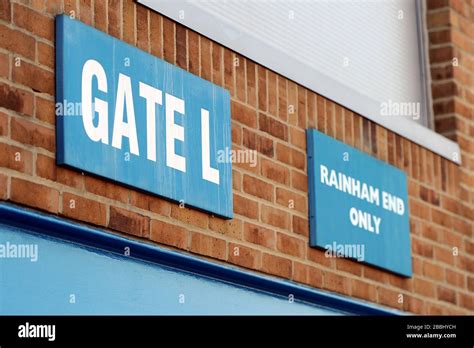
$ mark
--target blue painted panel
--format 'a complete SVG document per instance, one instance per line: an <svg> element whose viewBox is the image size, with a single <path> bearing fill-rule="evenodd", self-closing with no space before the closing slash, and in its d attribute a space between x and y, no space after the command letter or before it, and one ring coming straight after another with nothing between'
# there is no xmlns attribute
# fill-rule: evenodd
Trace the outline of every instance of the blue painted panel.
<svg viewBox="0 0 474 348"><path fill-rule="evenodd" d="M310 219L310 245L327 249L327 255L335 257L341 256L350 257L408 277L412 274L408 199L406 174L402 171L311 128L307 133L308 155Z"/></svg>
<svg viewBox="0 0 474 348"><path fill-rule="evenodd" d="M116 315L231 315L280 315L287 314L310 315L323 315L341 314L342 312L315 306L302 302L296 297L294 302L290 302L287 297L278 296L191 273L115 254L29 233L21 229L0 224L0 246L8 245L10 249L14 246L27 245L35 246L37 250L35 260L30 257L20 258L0 257L0 315L97 315L101 314ZM75 303L70 303L73 294Z"/></svg>
<svg viewBox="0 0 474 348"><path fill-rule="evenodd" d="M232 193L232 164L219 153L231 148L230 97L228 91L80 22L61 15L56 18L56 70L57 126L57 162L62 164L104 177L229 218L233 218ZM184 105L184 112L172 111L167 125L166 110L172 107L171 97L180 99ZM184 167L180 164L170 165L171 153L184 158ZM203 174L203 168L208 168L207 172L218 170L217 179ZM132 110L135 118L137 147L134 146L134 135ZM127 91L128 80L131 86L129 94L121 94L118 90ZM150 87L154 88L146 99L143 95ZM121 121L125 124L124 133L119 132ZM183 130L184 140L179 133L181 126ZM208 127L208 137L202 137ZM89 124L86 114L92 116ZM123 110L123 119L119 116ZM96 129L105 129L102 133ZM154 109L155 117L151 116Z"/></svg>

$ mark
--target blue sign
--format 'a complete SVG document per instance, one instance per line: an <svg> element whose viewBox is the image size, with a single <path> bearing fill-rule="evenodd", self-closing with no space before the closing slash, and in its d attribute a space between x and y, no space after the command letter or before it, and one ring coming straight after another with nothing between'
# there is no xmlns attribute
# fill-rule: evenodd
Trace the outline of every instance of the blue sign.
<svg viewBox="0 0 474 348"><path fill-rule="evenodd" d="M82 23L61 15L56 18L56 67L57 163L73 167L91 173L229 218L233 218L232 183L232 164L227 155L231 148L230 95L226 90Z"/></svg>
<svg viewBox="0 0 474 348"><path fill-rule="evenodd" d="M315 130L307 130L309 185L310 232L310 246L325 248L327 257L349 257L408 277L412 274L408 200L406 173L400 170Z"/></svg>

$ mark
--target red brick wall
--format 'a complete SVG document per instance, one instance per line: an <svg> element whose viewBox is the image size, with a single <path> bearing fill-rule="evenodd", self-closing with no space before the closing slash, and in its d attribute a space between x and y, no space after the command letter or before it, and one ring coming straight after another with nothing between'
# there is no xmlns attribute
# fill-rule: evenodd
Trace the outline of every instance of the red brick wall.
<svg viewBox="0 0 474 348"><path fill-rule="evenodd" d="M422 314L473 314L474 268L473 218L474 204L473 146L474 134L472 111L472 32L473 4L465 1L461 7L456 0L448 4L449 21L456 17L459 31L470 30L471 46L464 44L467 34L447 39L441 34L430 33L435 115L448 114L456 119L455 138L461 145L463 165L459 166L391 132L339 105L142 6L127 0L20 0L16 1L2 0L0 4L0 198L62 216L105 228L114 233L122 233L232 264L391 307ZM78 19L230 90L232 98L232 138L234 147L258 150L257 167L235 163L233 173L235 216L234 220L223 220L102 179L55 166L54 67L54 15L65 12L74 15ZM408 178L414 278L406 279L350 260L326 258L324 252L308 247L308 226L307 171L305 130L311 126L406 171ZM445 42L450 51L462 54L462 72L436 64L452 53L443 53ZM443 98L454 105L449 113L442 111ZM428 22L445 21L445 13L435 20L429 12ZM444 121L439 117L437 127L442 131ZM442 43L438 50L435 44L437 34ZM443 8L445 1L433 1Z"/></svg>

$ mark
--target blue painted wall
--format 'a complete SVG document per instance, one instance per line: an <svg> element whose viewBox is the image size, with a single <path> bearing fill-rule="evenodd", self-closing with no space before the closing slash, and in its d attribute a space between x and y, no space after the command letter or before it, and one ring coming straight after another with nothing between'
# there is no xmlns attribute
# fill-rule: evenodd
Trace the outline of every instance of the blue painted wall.
<svg viewBox="0 0 474 348"><path fill-rule="evenodd" d="M231 148L230 97L228 91L82 23L63 15L56 17L56 97L61 115L57 116L57 163L92 173L214 213L229 218L233 217L232 186L232 166L230 162L218 161L219 152ZM174 123L184 128L184 141L174 139L175 153L185 158L185 172L167 165L166 121L166 108L172 104L167 101L166 94L184 100L184 113L174 112ZM161 105L155 103L156 161L148 159L147 134L153 127L147 127L147 100L140 95L140 82L161 91ZM99 127L101 103L107 102L106 110L108 114L107 138L91 139L82 118L83 110L77 111L77 106L83 106L83 86L93 102L92 111L94 127ZM126 104L134 111L139 154L134 153L129 137L122 137L120 149L112 145L116 110L123 111L123 123L131 123ZM208 110L209 144L209 161L208 166L219 171L219 184L203 178L203 143L201 137L203 130L201 109ZM120 78L130 79L132 96L122 107L116 105L118 99L117 92ZM99 73L83 81L83 68L88 60L98 63L105 74L106 82L99 83Z"/></svg>
<svg viewBox="0 0 474 348"><path fill-rule="evenodd" d="M74 244L49 237L28 233L18 228L0 224L0 243L37 245L38 249L37 261L31 263L30 259L0 258L0 314L4 315L103 314L117 315L122 314L140 315L147 314L182 315L195 314L208 315L299 314L304 315L327 314L339 314L339 312L299 302L297 298L292 304L285 298L220 281L162 266ZM69 302L71 294L75 294L75 304ZM181 293L184 295L184 303L179 302Z"/></svg>
<svg viewBox="0 0 474 348"><path fill-rule="evenodd" d="M307 133L308 154L310 226L310 242L311 246L337 251L337 246L354 246L364 252L362 261L386 269L404 276L412 276L412 270L408 198L406 174L401 170L334 139L311 128ZM378 203L374 200L370 201L336 188L330 175L332 171L337 174L332 179L339 179L339 173L357 180L373 187L378 190ZM392 198L396 197L403 203L404 211L386 209L383 204L383 192L389 193ZM363 220L351 220L351 210L369 218L371 224L369 228L358 223ZM380 222L376 230L374 216ZM327 169L327 177L322 170L322 166ZM347 257L353 255L343 254Z"/></svg>

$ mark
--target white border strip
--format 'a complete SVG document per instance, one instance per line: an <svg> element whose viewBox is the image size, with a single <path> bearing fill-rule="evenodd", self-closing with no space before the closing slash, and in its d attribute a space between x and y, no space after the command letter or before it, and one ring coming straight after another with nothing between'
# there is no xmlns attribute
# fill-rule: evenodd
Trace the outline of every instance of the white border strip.
<svg viewBox="0 0 474 348"><path fill-rule="evenodd" d="M136 0L140 3L190 28L280 74L348 108L374 122L404 137L457 164L461 164L460 146L455 142L413 121L399 117L380 116L380 104L321 73L298 61L283 51L278 50L262 41L237 28L230 23L201 10L189 1L179 0L175 1L159 0ZM180 13L185 15L180 19Z"/></svg>

